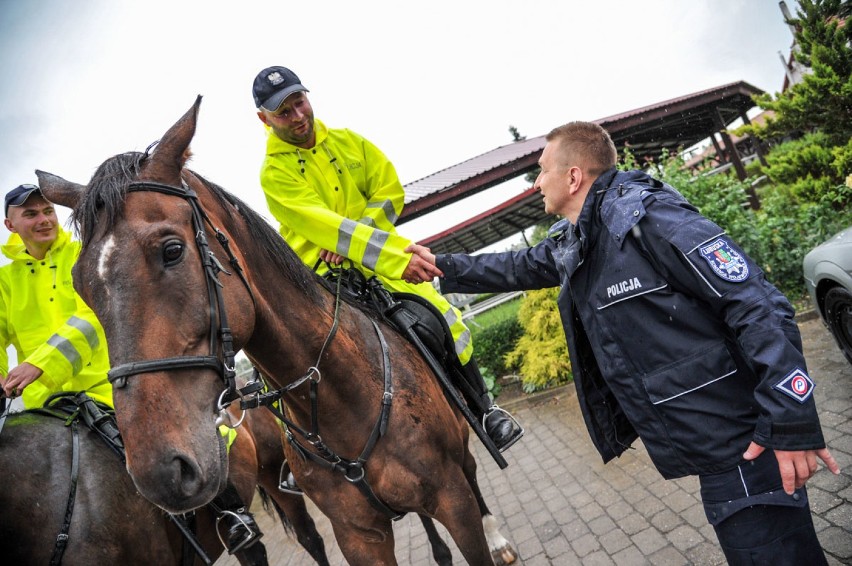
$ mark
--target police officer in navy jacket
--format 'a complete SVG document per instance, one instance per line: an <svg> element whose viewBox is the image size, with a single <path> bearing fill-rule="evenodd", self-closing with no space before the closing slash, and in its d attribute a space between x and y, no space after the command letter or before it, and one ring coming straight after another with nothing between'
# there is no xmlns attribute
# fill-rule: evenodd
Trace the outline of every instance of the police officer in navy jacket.
<svg viewBox="0 0 852 566"><path fill-rule="evenodd" d="M578 400L591 438L606 463L623 452L640 437L659 472L668 479L697 474L705 510L730 564L826 564L814 529L805 486L821 459L834 474L840 469L826 448L813 398L814 381L809 377L792 306L721 227L701 215L677 190L639 171L616 171L617 152L607 132L595 123L573 122L550 131L539 163L541 170L534 186L542 193L546 212L565 216L539 245L519 251L476 255L433 255L421 245L408 248L434 267L431 275L440 276L442 292L484 293L561 286L558 304L569 348Z"/></svg>

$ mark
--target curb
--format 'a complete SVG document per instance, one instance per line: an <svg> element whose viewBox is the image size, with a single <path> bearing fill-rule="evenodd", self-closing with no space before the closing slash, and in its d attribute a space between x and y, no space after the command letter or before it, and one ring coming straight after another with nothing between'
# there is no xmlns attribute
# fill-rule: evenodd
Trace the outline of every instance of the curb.
<svg viewBox="0 0 852 566"><path fill-rule="evenodd" d="M821 317L816 309L810 309L795 313L794 320L798 323L806 322Z"/></svg>
<svg viewBox="0 0 852 566"><path fill-rule="evenodd" d="M556 387L543 391L523 396L506 402L505 404L499 403L499 396L497 400L500 407L506 410L531 407L541 404L557 397L572 397L576 395L576 391L573 382L568 384Z"/></svg>

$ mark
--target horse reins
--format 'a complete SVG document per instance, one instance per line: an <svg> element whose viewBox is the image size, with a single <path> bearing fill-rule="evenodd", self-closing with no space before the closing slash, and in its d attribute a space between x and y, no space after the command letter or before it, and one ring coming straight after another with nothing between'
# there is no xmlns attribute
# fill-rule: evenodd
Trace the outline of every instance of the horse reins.
<svg viewBox="0 0 852 566"><path fill-rule="evenodd" d="M253 397L241 397L240 408L245 410L264 406L285 425L287 440L301 457L312 461L334 471L341 472L349 482L359 489L372 506L393 520L401 519L405 515L389 507L377 496L367 481L365 465L377 442L386 432L393 398L390 356L386 341L377 322L370 320L377 334L382 353L383 371L383 393L380 412L369 437L357 459L352 460L344 458L334 452L322 439L319 433L318 412L318 385L321 379L319 367L324 352L335 336L338 328L342 278L338 278L336 285L333 323L320 350L315 366L311 367L305 375L284 387L273 391L262 393L255 391ZM306 430L287 418L282 409L278 408L278 402L285 393L301 385L310 379L311 425L310 430ZM315 451L308 450L299 440L294 432L304 439ZM255 367L254 372L256 382L262 382L258 371Z"/></svg>
<svg viewBox="0 0 852 566"><path fill-rule="evenodd" d="M238 260L230 248L229 241L223 232L214 226L199 204L197 194L184 183L182 188L152 181L136 181L127 185L127 192L156 192L182 198L190 204L192 212L192 223L199 254L205 271L210 315L210 356L180 356L121 364L108 371L108 379L117 388L125 387L128 377L147 373L194 368L211 369L217 371L226 387L219 399L218 410L223 410L231 400L242 394L236 387L235 355L232 334L227 318L219 273L232 274L226 270L210 248L205 228L205 222L215 232L216 238L228 256L230 265L237 274L254 302L255 298ZM217 335L221 341L222 361L217 355Z"/></svg>

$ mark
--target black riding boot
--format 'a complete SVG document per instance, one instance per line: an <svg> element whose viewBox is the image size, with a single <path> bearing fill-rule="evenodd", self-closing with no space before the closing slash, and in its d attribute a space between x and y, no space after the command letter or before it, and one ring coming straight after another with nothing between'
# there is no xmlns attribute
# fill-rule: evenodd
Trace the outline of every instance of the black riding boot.
<svg viewBox="0 0 852 566"><path fill-rule="evenodd" d="M242 551L244 556L248 556L248 548L255 545L263 535L255 521L252 513L248 510L234 487L229 481L225 490L210 503L217 514L217 530L229 553L234 554ZM262 555L262 562L252 562L258 564L266 564L266 553L264 548ZM224 535L219 528L219 522L224 523Z"/></svg>
<svg viewBox="0 0 852 566"><path fill-rule="evenodd" d="M482 419L483 428L501 453L523 437L524 430L514 418L506 411L495 404L488 395L487 388L475 359L471 358L469 362L462 367L462 375L464 383L459 384L471 410L477 417Z"/></svg>

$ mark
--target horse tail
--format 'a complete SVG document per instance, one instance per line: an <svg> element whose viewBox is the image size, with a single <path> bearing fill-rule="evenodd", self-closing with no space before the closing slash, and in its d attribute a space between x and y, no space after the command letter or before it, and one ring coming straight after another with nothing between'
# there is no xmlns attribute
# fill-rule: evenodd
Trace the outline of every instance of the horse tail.
<svg viewBox="0 0 852 566"><path fill-rule="evenodd" d="M276 511L279 518L285 531L289 535L295 534L292 523L275 500L271 498L265 489L261 486L257 486L257 491L260 496L263 508L268 511L270 503Z"/></svg>

